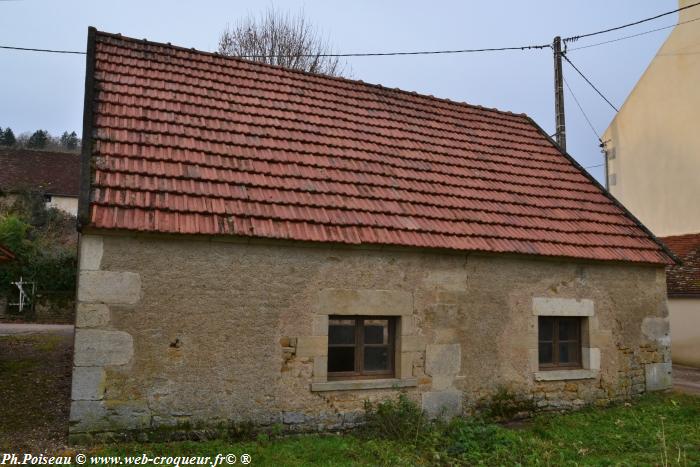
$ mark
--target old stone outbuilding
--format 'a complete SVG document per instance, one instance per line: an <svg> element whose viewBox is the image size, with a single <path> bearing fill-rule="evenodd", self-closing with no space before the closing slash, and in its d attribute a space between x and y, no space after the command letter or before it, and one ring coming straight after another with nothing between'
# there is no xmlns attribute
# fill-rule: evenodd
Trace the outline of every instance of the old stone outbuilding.
<svg viewBox="0 0 700 467"><path fill-rule="evenodd" d="M79 224L81 231L78 298L71 417L71 435L179 426L212 426L249 421L263 425L280 423L291 429L325 429L356 425L365 401L393 398L403 390L433 416L466 414L503 389L543 409L566 409L623 399L670 385L670 361L664 268L673 258L658 241L528 117L349 80L311 74L89 30Z"/></svg>

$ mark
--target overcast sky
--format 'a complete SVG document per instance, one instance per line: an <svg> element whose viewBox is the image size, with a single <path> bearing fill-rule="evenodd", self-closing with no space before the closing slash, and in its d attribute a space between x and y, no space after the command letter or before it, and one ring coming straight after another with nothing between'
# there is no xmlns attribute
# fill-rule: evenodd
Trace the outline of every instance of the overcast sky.
<svg viewBox="0 0 700 467"><path fill-rule="evenodd" d="M187 1L143 0L97 1L60 0L0 0L0 45L78 50L85 50L87 26L94 26L101 30L210 51L215 50L220 30L243 15L260 12L273 3L277 9L295 12L301 9L326 34L338 52L375 52L495 47L550 43L555 35L572 36L623 24L677 8L676 0L478 1L312 1L191 0ZM351 58L347 60L355 79L510 111L527 113L550 133L554 133L552 51L546 50L481 54ZM0 127L12 127L16 134L41 128L58 135L65 130L81 132L85 60L84 56L9 51L0 49ZM634 38L568 53L572 60L619 108L669 33L669 29ZM585 167L602 163L596 138L567 92L566 109L569 152ZM615 112L565 63L564 76L601 135ZM572 48L675 24L678 15L671 15L653 22L574 43ZM590 170L600 180L604 171L599 167ZM699 22L679 27L700 27Z"/></svg>

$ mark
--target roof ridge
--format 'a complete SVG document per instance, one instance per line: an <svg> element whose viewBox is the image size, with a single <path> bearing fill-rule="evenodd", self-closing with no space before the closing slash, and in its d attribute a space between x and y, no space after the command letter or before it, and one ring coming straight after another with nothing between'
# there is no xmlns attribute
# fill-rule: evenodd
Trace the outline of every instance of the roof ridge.
<svg viewBox="0 0 700 467"><path fill-rule="evenodd" d="M509 126L519 125L531 129L527 119L520 115L511 115L506 119L503 113L494 114L481 110L469 104L463 106L442 104L434 108L445 110L456 115L442 115L442 118L448 118L455 121L463 120L466 112L472 119L477 116L487 120L493 120L492 124L504 125L506 121ZM245 74L253 75L256 79L277 87L281 84L274 80L296 82L295 77L286 72L286 68L273 67L276 73L263 73L251 66L251 61L239 59L242 67L229 67L216 61L209 63L221 69L221 74L215 72L214 76L226 76L239 78ZM333 90L324 90L325 93L337 96L345 97L348 92L357 93L363 95L362 100L376 103L375 89L365 89L367 86L329 84L325 81L304 80L304 89L315 89L320 84ZM139 60L155 62L164 67L175 67L179 70L186 69L190 70L194 76L197 72L206 73L207 68L193 65L192 60L177 56L177 60L185 63L174 65L171 60L166 60L153 56L146 58L125 54L120 51L115 51L114 55L121 57L127 57L132 60ZM427 112L426 107L427 102L420 100L422 95L409 91L405 98L401 98L401 104L394 104L400 107ZM145 52L138 45L144 45L137 42L130 44L129 50L137 52ZM225 80L221 79L206 78L211 82L219 82L225 84ZM114 43L104 42L108 47L119 48ZM439 116L438 112L432 111L431 113L434 117ZM129 70L142 67L130 65ZM119 63L110 60L110 64L119 65ZM163 81L175 82L172 78ZM430 100L431 105L437 101ZM206 58L212 58L209 54ZM428 108L432 110L433 106ZM211 70L207 71L211 74Z"/></svg>
<svg viewBox="0 0 700 467"><path fill-rule="evenodd" d="M360 80L337 76L328 75L289 68L278 65L274 65L243 58L225 55L215 52L204 51L193 48L189 48L172 44L149 40L145 38L141 39L123 35L120 33L111 33L104 31L96 30L96 34L104 36L143 44L147 44L193 53L222 58L262 67L328 80L366 86L428 100L436 101L452 105L463 106L479 110L492 112L517 117L527 117L527 113L519 113L500 109L493 107L488 107L463 101L457 101L428 94L424 94L395 87L391 88L380 84L371 83Z"/></svg>

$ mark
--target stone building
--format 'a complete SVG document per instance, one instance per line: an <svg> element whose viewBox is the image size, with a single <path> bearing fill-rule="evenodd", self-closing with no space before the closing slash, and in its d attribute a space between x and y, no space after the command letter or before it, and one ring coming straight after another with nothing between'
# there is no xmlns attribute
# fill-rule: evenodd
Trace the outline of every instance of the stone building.
<svg viewBox="0 0 700 467"><path fill-rule="evenodd" d="M77 216L79 185L80 163L80 155L75 153L22 149L0 149L0 205L9 205L16 199L16 194L26 191L43 193L47 208L52 207L59 209L73 216Z"/></svg>
<svg viewBox="0 0 700 467"><path fill-rule="evenodd" d="M393 398L402 390L433 416L467 414L503 389L541 409L565 409L622 399L670 385L670 361L664 268L673 258L658 241L528 117L349 80L316 75L90 30L88 44L82 182L79 216L81 242L70 434L150 429L187 423L191 426L251 421L258 424L282 423L290 429L320 429L352 426L362 416L363 401Z"/></svg>

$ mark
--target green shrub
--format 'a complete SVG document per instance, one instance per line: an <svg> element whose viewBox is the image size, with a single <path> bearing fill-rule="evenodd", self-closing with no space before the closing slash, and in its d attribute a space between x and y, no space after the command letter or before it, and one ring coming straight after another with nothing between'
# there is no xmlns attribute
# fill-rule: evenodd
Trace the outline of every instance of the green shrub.
<svg viewBox="0 0 700 467"><path fill-rule="evenodd" d="M18 291L10 284L21 277L25 280L35 282L37 293L51 292L66 293L73 293L75 289L77 262L77 233L75 227L76 221L74 217L54 208L46 209L42 193L29 193L17 194L14 203L0 203L0 243L9 248L16 256L16 260L0 264L0 296L13 297Z"/></svg>
<svg viewBox="0 0 700 467"><path fill-rule="evenodd" d="M413 446L420 455L432 464L462 465L479 463L485 459L506 458L515 446L512 433L499 425L475 418L468 419L456 417L448 421L440 420L429 420L419 406L404 394L400 394L396 400L390 400L374 404L365 402L366 423L363 429L364 436L374 439L396 441L403 445Z"/></svg>
<svg viewBox="0 0 700 467"><path fill-rule="evenodd" d="M477 405L477 410L486 417L498 421L505 421L510 420L521 414L531 415L535 410L535 405L533 400L527 396L514 393L506 387L502 386L497 389L495 394L491 397L482 399Z"/></svg>
<svg viewBox="0 0 700 467"><path fill-rule="evenodd" d="M365 423L363 430L366 435L383 439L400 441L412 444L418 444L431 428L431 424L419 406L408 398L405 393L400 393L396 400L388 400L374 404L365 400Z"/></svg>

